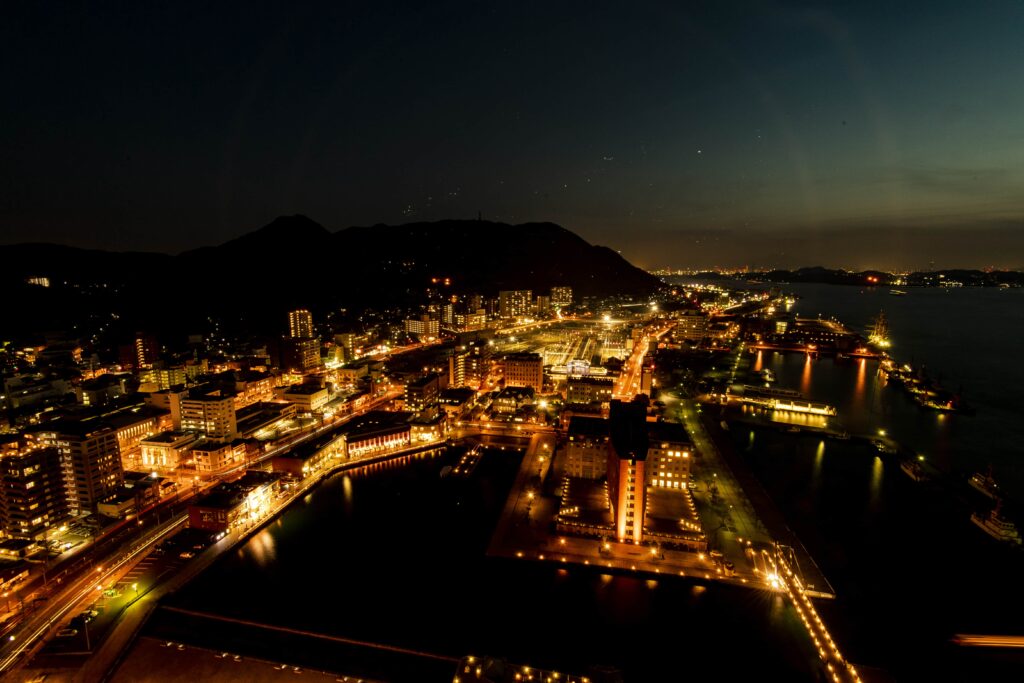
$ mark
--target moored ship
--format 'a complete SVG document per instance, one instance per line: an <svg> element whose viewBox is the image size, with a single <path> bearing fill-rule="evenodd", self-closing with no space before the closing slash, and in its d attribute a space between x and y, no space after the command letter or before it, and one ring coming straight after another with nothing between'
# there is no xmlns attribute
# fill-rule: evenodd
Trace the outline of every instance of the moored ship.
<svg viewBox="0 0 1024 683"><path fill-rule="evenodd" d="M992 474L991 466L986 474L975 473L969 478L968 483L977 490L990 498L997 499L999 495L999 488Z"/></svg>
<svg viewBox="0 0 1024 683"><path fill-rule="evenodd" d="M971 514L971 521L995 539L1013 544L1020 545L1022 541L1020 534L1013 522L1001 516L1001 499L994 509L984 516L977 513Z"/></svg>

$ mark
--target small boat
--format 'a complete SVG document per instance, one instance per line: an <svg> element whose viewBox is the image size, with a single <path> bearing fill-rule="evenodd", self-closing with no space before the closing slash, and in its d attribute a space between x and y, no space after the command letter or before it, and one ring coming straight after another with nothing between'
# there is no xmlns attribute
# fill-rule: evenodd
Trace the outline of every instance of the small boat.
<svg viewBox="0 0 1024 683"><path fill-rule="evenodd" d="M987 474L975 473L969 479L968 483L974 488L983 494L993 499L998 499L1000 493L998 485L992 475L992 469L990 465Z"/></svg>
<svg viewBox="0 0 1024 683"><path fill-rule="evenodd" d="M890 293L890 295L898 296L902 296L907 294L907 292L902 290L895 289L891 289L889 293Z"/></svg>
<svg viewBox="0 0 1024 683"><path fill-rule="evenodd" d="M995 539L1013 544L1020 545L1022 541L1020 534L1013 522L1005 518L1000 514L1002 501L998 500L996 506L986 517L974 512L971 516L971 521Z"/></svg>
<svg viewBox="0 0 1024 683"><path fill-rule="evenodd" d="M912 479L916 482L921 482L929 479L919 462L912 460L904 460L900 465L900 469Z"/></svg>

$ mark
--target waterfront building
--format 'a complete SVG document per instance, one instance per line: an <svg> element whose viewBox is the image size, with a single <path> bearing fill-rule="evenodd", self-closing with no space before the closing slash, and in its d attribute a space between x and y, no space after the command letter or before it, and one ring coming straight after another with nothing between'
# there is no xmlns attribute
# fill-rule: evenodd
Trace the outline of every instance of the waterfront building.
<svg viewBox="0 0 1024 683"><path fill-rule="evenodd" d="M269 510L273 500L274 493L279 487L282 474L258 471L248 471L242 478L234 482L222 482L201 499L189 505L189 527L197 529L201 529L213 532L225 532L238 528L244 528L260 520Z"/></svg>
<svg viewBox="0 0 1024 683"><path fill-rule="evenodd" d="M521 387L531 387L538 391L543 391L543 358L539 353L525 352L507 354L504 359L504 380L506 386Z"/></svg>
<svg viewBox="0 0 1024 683"><path fill-rule="evenodd" d="M625 404L617 401L612 403L609 417L608 485L609 497L613 510L616 539L641 543L643 536L644 511L646 507L646 488L645 484L649 439L647 428L645 407L640 404Z"/></svg>
<svg viewBox="0 0 1024 683"><path fill-rule="evenodd" d="M340 436L330 435L318 439L311 443L307 443L278 455L272 459L272 470L300 480L325 468L335 459L341 456L343 449L343 440Z"/></svg>
<svg viewBox="0 0 1024 683"><path fill-rule="evenodd" d="M602 510L586 510L573 516L566 527L582 530L580 520L610 508L611 514L610 532L620 541L639 543L650 539L691 548L700 547L703 542L695 520L689 519L682 525L679 520L692 517L688 485L694 450L685 429L677 423L647 421L644 404L611 401L609 418L575 415L570 418L564 450L565 472L574 491L592 490L593 483L605 478L607 482L607 499Z"/></svg>
<svg viewBox="0 0 1024 683"><path fill-rule="evenodd" d="M506 290L499 292L498 301L498 313L501 318L510 319L529 316L533 308L533 298L531 290Z"/></svg>
<svg viewBox="0 0 1024 683"><path fill-rule="evenodd" d="M343 457L350 459L368 456L409 446L411 442L411 427L409 423L410 413L404 412L370 411L364 415L354 419L343 428L342 433L344 438Z"/></svg>
<svg viewBox="0 0 1024 683"><path fill-rule="evenodd" d="M308 310L302 309L289 312L289 336L293 338L312 338L316 336L314 331L312 315Z"/></svg>
<svg viewBox="0 0 1024 683"><path fill-rule="evenodd" d="M576 479L597 480L607 476L608 468L608 448L609 432L607 420L602 418L583 416L573 416L569 422L565 452L566 456L565 475Z"/></svg>

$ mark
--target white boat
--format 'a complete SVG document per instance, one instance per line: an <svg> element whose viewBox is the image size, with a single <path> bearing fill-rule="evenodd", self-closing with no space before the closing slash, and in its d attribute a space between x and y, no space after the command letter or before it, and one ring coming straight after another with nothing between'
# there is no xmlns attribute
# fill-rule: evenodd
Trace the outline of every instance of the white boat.
<svg viewBox="0 0 1024 683"><path fill-rule="evenodd" d="M983 516L976 513L972 514L971 521L995 539L1019 545L1023 542L1022 541L1020 534L1013 522L1001 516L1000 512L1002 504L1000 500L992 511L987 516Z"/></svg>

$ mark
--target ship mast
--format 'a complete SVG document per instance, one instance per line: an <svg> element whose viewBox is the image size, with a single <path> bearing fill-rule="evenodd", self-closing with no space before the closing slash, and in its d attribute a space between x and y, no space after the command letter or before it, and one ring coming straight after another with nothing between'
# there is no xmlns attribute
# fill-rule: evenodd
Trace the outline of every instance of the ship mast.
<svg viewBox="0 0 1024 683"><path fill-rule="evenodd" d="M888 323L883 310L878 315L873 322L869 335L868 342L882 348L890 347Z"/></svg>

